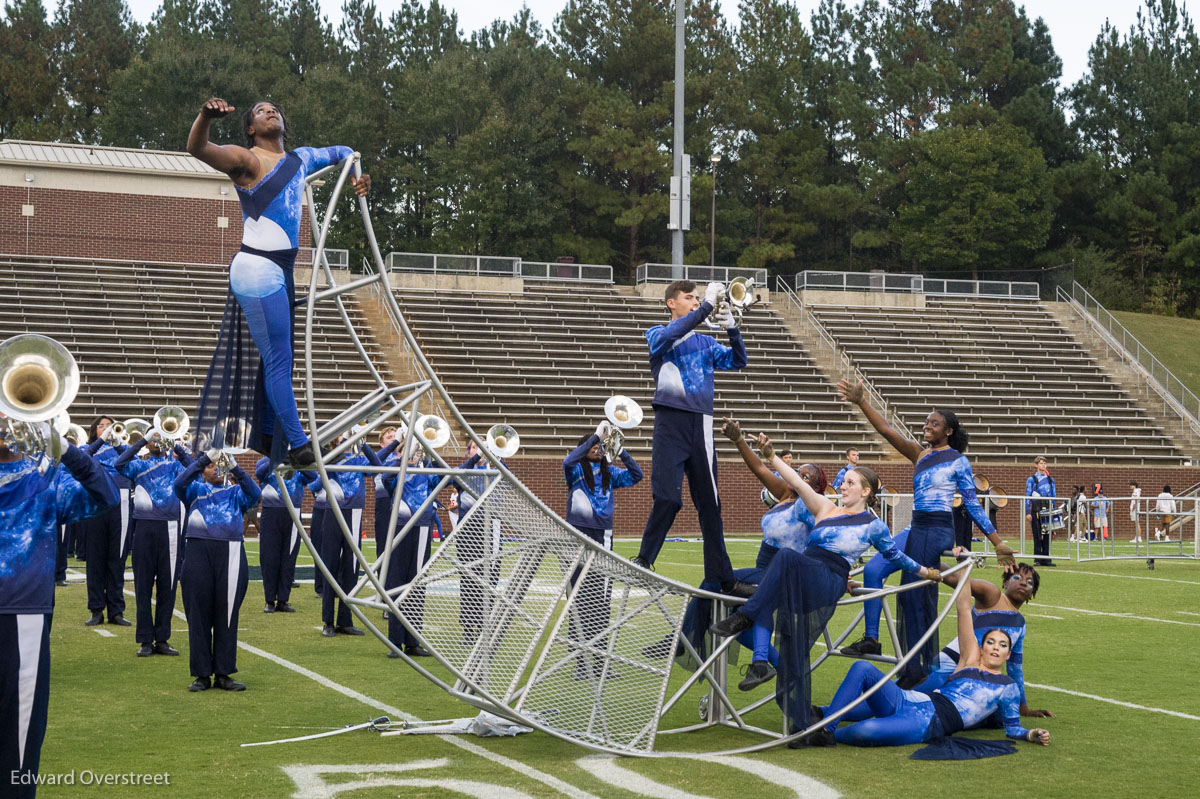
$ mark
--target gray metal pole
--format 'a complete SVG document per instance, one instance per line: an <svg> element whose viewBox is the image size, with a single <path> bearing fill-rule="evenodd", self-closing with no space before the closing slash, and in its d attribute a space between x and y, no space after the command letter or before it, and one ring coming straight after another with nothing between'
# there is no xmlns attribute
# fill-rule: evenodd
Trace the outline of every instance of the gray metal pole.
<svg viewBox="0 0 1200 799"><path fill-rule="evenodd" d="M686 0L675 0L675 52L674 107L674 138L673 147L674 175L680 188L680 227L672 231L672 265L682 265L684 256L684 231L685 223L682 217L682 188L686 180L683 168L684 142L684 77L685 21Z"/></svg>
<svg viewBox="0 0 1200 799"><path fill-rule="evenodd" d="M716 208L715 199L716 182L717 174L717 166L720 160L720 155L713 155L710 159L712 166L712 178L713 182L712 191L712 199L710 219L710 266L715 267L715 212Z"/></svg>

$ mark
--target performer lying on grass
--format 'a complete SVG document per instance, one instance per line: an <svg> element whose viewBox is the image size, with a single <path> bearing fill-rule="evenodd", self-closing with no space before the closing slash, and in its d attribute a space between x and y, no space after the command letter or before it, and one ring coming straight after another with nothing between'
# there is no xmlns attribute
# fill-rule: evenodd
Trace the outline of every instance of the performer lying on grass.
<svg viewBox="0 0 1200 799"><path fill-rule="evenodd" d="M774 454L770 439L760 434L758 441L760 451L811 511L816 520L804 553L782 549L773 559L754 596L739 610L710 628L713 633L726 638L758 625L768 629L774 618L777 646L780 652L776 695L791 731L799 731L810 725L810 698L809 649L835 611L838 599L847 589L849 569L870 545L903 570L925 579L940 580L937 569L921 566L895 547L888 527L869 510L878 495L881 483L874 471L861 465L847 473L842 484L840 507L814 489ZM805 745L802 738L788 744L794 747Z"/></svg>
<svg viewBox="0 0 1200 799"><path fill-rule="evenodd" d="M1015 681L1001 673L1011 654L1011 639L1003 630L995 628L984 631L981 644L976 642L970 592L964 591L957 597L958 635L961 646L959 666L942 687L929 694L901 689L889 680L848 715L854 723L838 728L835 721L808 738L813 745L833 745L835 741L860 746L896 746L937 741L937 745L917 753L918 759L966 759L1013 752L1008 742L945 738L960 730L975 726L999 710L1007 737L1049 745L1050 733L1043 729L1024 729L1018 717L1019 690ZM853 664L827 708L813 708L814 712L828 717L849 705L884 677L882 671L862 660Z"/></svg>

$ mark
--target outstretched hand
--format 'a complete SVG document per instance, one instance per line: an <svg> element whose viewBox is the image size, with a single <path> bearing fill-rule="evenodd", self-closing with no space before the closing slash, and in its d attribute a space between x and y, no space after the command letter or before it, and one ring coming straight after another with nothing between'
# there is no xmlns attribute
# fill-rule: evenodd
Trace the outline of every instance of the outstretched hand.
<svg viewBox="0 0 1200 799"><path fill-rule="evenodd" d="M371 185L371 180L369 175L365 173L358 177L351 175L349 179L352 187L353 187L357 196L364 197L369 193Z"/></svg>
<svg viewBox="0 0 1200 799"><path fill-rule="evenodd" d="M722 432L731 442L736 443L742 439L742 433L738 422L727 417L723 417L723 421Z"/></svg>
<svg viewBox="0 0 1200 799"><path fill-rule="evenodd" d="M215 97L210 99L201 107L201 114L208 119L221 118L236 110L235 106L228 104L224 99Z"/></svg>
<svg viewBox="0 0 1200 799"><path fill-rule="evenodd" d="M769 461L773 458L775 454L772 442L765 433L760 433L757 439L756 444L763 460Z"/></svg>
<svg viewBox="0 0 1200 799"><path fill-rule="evenodd" d="M1042 729L1036 729L1030 730L1027 737L1030 742L1039 743L1044 746L1048 746L1050 742L1050 734L1048 730Z"/></svg>
<svg viewBox="0 0 1200 799"><path fill-rule="evenodd" d="M1003 570L1006 575L1014 573L1017 569L1015 557L1015 551L1006 544L1002 543L995 546L996 555L999 568Z"/></svg>
<svg viewBox="0 0 1200 799"><path fill-rule="evenodd" d="M862 381L852 382L844 377L837 384L836 389L840 399L846 402L857 405L863 401L865 394Z"/></svg>
<svg viewBox="0 0 1200 799"><path fill-rule="evenodd" d="M1025 707L1023 706L1020 711L1020 715L1025 717L1044 718L1052 718L1056 715L1045 709L1036 709Z"/></svg>

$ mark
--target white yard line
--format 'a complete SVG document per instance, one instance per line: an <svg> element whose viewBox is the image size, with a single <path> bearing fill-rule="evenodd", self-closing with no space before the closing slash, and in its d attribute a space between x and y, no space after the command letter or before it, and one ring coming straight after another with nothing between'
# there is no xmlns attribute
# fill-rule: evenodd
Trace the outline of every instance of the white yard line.
<svg viewBox="0 0 1200 799"><path fill-rule="evenodd" d="M1200 627L1200 622L1194 622L1138 616L1127 613L1118 613L1098 611L1093 610L1049 605L1038 603L1036 607L1055 609L1090 615L1097 615L1115 618L1163 623L1187 626Z"/></svg>
<svg viewBox="0 0 1200 799"><path fill-rule="evenodd" d="M1057 687L1027 682L1025 686L1089 699L1123 707L1158 713L1194 721L1200 721L1200 716L1164 709L1146 706Z"/></svg>
<svg viewBox="0 0 1200 799"><path fill-rule="evenodd" d="M1082 571L1071 569L1063 569L1053 572L1054 576L1063 575L1078 575L1099 576L1125 579L1144 580L1175 583L1189 585L1200 585L1200 581L1177 580L1168 578L1134 575L1126 575L1105 573L1089 571Z"/></svg>

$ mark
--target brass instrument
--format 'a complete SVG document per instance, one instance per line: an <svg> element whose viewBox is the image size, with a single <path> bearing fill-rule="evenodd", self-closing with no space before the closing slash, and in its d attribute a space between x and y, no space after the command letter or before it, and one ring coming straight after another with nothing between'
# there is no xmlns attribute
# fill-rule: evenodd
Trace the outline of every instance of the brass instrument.
<svg viewBox="0 0 1200 799"><path fill-rule="evenodd" d="M433 415L420 415L416 421L414 431L414 437L418 437L431 449L439 449L450 441L451 434L450 427L444 419Z"/></svg>
<svg viewBox="0 0 1200 799"><path fill-rule="evenodd" d="M740 325L740 321L743 315L756 301L754 294L755 283L753 278L739 277L731 281L722 291L717 306L705 321L708 327L715 330L720 329L720 325L716 322L715 317L725 310L731 310Z"/></svg>
<svg viewBox="0 0 1200 799"><path fill-rule="evenodd" d="M506 458L515 455L520 446L520 438L515 428L505 423L501 423L492 426L487 432L485 440L485 445L491 454L497 458Z"/></svg>
<svg viewBox="0 0 1200 799"><path fill-rule="evenodd" d="M604 454L608 461L615 462L623 449L625 434L621 431L635 429L642 421L644 417L644 412L636 401L624 395L614 395L605 402L605 416L613 427L602 443Z"/></svg>
<svg viewBox="0 0 1200 799"><path fill-rule="evenodd" d="M132 418L124 420L123 427L124 438L119 442L123 444L132 444L146 437L150 432L152 428L151 423L139 418Z"/></svg>
<svg viewBox="0 0 1200 799"><path fill-rule="evenodd" d="M161 408L154 414L152 430L157 433L170 446L184 438L188 433L190 426L189 416L181 407L168 405Z"/></svg>
<svg viewBox="0 0 1200 799"><path fill-rule="evenodd" d="M59 445L61 439L48 425L38 424L62 415L79 390L79 372L74 358L62 345L50 338L35 334L22 334L0 342L0 439L7 448L32 456L46 454L55 461L62 454Z"/></svg>

